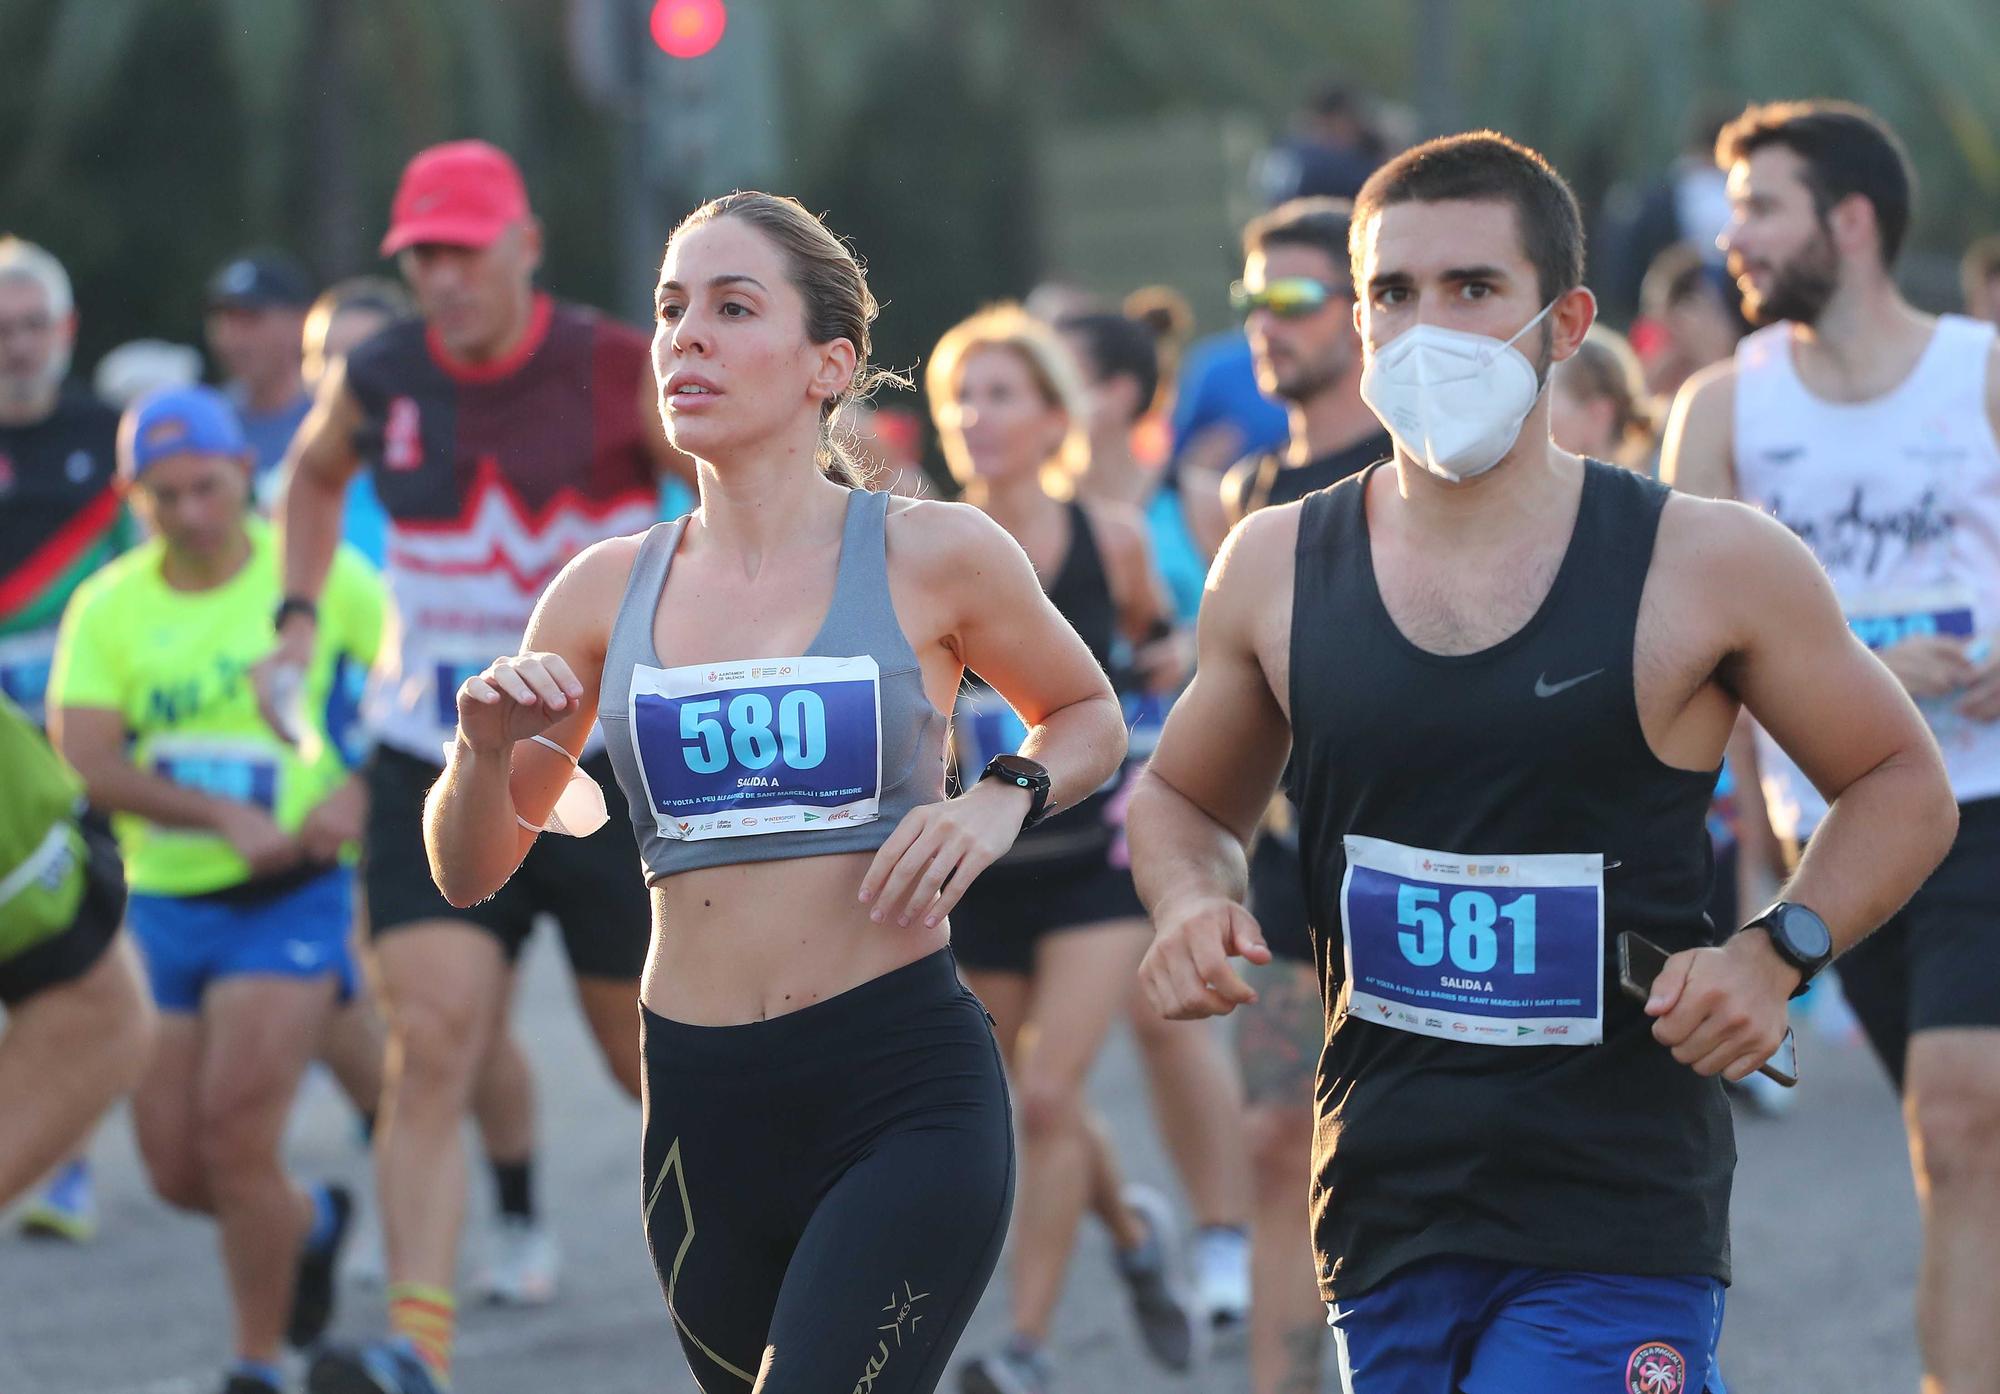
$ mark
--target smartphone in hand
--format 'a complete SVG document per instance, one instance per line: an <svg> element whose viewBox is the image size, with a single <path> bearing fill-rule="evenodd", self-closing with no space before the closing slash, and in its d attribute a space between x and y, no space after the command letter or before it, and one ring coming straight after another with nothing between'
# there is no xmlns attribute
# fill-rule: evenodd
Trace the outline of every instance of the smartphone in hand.
<svg viewBox="0 0 2000 1394"><path fill-rule="evenodd" d="M1650 999L1653 983L1664 968L1669 956L1664 949L1631 930L1619 934L1617 944L1620 984L1628 995L1642 1002ZM1798 1079L1795 1036L1789 1026L1779 1046L1770 1059L1758 1067L1758 1072L1788 1088L1797 1086Z"/></svg>

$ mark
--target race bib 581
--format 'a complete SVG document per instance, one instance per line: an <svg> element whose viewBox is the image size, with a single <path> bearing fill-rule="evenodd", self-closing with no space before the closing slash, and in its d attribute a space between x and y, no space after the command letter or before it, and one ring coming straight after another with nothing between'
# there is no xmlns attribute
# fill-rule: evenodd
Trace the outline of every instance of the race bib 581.
<svg viewBox="0 0 2000 1394"><path fill-rule="evenodd" d="M1604 961L1602 856L1595 854L1472 857L1411 847L1375 838L1348 836L1341 899L1350 1015L1413 1034L1492 1045L1584 1045L1601 1041Z"/></svg>

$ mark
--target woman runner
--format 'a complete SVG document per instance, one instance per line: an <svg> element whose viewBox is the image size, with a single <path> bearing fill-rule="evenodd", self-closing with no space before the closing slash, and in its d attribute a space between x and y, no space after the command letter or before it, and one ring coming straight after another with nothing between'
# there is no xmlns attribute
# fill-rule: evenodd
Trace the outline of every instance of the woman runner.
<svg viewBox="0 0 2000 1394"><path fill-rule="evenodd" d="M1114 861L1113 780L1020 839L1005 858L966 890L955 915L955 946L973 989L992 1010L1021 1106L1025 1178L1013 1264L1012 1333L1004 1349L967 1367L962 1386L969 1394L1037 1394L1052 1382L1047 1340L1080 1218L1087 1208L1105 1219L1149 1354L1169 1368L1184 1369L1200 1354L1206 1332L1177 1281L1176 1227L1165 1197L1148 1187L1123 1187L1111 1141L1084 1097L1084 1082L1112 1024L1131 998L1151 930L1128 869ZM1114 641L1146 642L1166 620L1140 517L1131 507L1079 503L1072 494L1087 457L1083 390L1074 361L1056 332L1014 305L983 310L947 333L932 354L926 381L945 456L966 497L1008 531L1034 561L1051 602L1107 669ZM955 764L963 781L971 781L994 754L1016 748L1026 715L1004 690L974 679L960 695L953 730Z"/></svg>
<svg viewBox="0 0 2000 1394"><path fill-rule="evenodd" d="M460 689L458 738L426 821L433 872L453 903L471 903L502 885L551 814L577 832L580 800L564 793L592 720L603 719L652 890L654 935L643 983L645 1223L658 1274L693 1374L705 1393L931 1392L998 1258L1015 1183L1010 1119L999 1058L984 1011L957 979L946 917L966 887L1049 807L1079 802L1115 771L1125 748L1118 706L1097 660L1045 597L1019 545L975 509L844 488L825 425L842 402L866 386L872 300L854 255L794 200L740 192L702 206L670 238L658 290L654 356L670 435L699 465L700 507L686 518L583 552L543 596L519 656L501 659ZM957 798L943 799L945 713L966 667L975 666L1025 718L1027 739Z"/></svg>

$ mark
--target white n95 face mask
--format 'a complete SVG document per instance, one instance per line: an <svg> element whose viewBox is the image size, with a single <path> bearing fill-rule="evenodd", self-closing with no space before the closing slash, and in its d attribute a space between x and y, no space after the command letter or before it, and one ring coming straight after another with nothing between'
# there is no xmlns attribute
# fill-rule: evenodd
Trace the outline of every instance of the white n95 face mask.
<svg viewBox="0 0 2000 1394"><path fill-rule="evenodd" d="M1360 384L1360 395L1410 457L1441 478L1460 483L1492 469L1514 444L1542 389L1533 366L1513 345L1542 321L1553 307L1552 301L1508 340L1422 323L1404 332L1368 358Z"/></svg>

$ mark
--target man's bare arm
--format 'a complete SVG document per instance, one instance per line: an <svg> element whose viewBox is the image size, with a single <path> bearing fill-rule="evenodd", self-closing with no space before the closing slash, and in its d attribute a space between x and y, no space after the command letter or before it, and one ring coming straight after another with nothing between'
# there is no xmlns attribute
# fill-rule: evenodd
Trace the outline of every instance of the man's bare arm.
<svg viewBox="0 0 2000 1394"><path fill-rule="evenodd" d="M284 484L275 515L279 530L283 594L317 600L340 540L348 485L361 464L353 441L363 415L359 402L347 387L344 362L335 362L320 385L313 407L295 435L282 466Z"/></svg>
<svg viewBox="0 0 2000 1394"><path fill-rule="evenodd" d="M1958 813L1938 749L1918 710L1888 668L1851 635L1828 580L1810 552L1788 529L1761 514L1730 509L1738 564L1718 567L1718 598L1733 592L1742 641L1722 674L1756 718L1831 803L1784 894L1813 908L1829 924L1837 952L1849 948L1901 907L1943 859L1955 836Z"/></svg>
<svg viewBox="0 0 2000 1394"><path fill-rule="evenodd" d="M1134 875L1157 932L1141 976L1156 1007L1168 1016L1184 1018L1224 1013L1255 997L1227 962L1231 954L1268 962L1260 930L1242 907L1247 885L1247 848L1277 783L1290 747L1291 730L1254 646L1255 620L1272 595L1289 592L1292 547L1275 536L1297 525L1282 510L1256 516L1232 532L1215 564L1198 624L1196 675L1173 710L1127 814Z"/></svg>
<svg viewBox="0 0 2000 1394"><path fill-rule="evenodd" d="M1708 498L1737 498L1737 485L1733 456L1735 374L1733 362L1725 361L1698 372L1683 386L1675 400L1663 439L1661 480L1680 491Z"/></svg>

